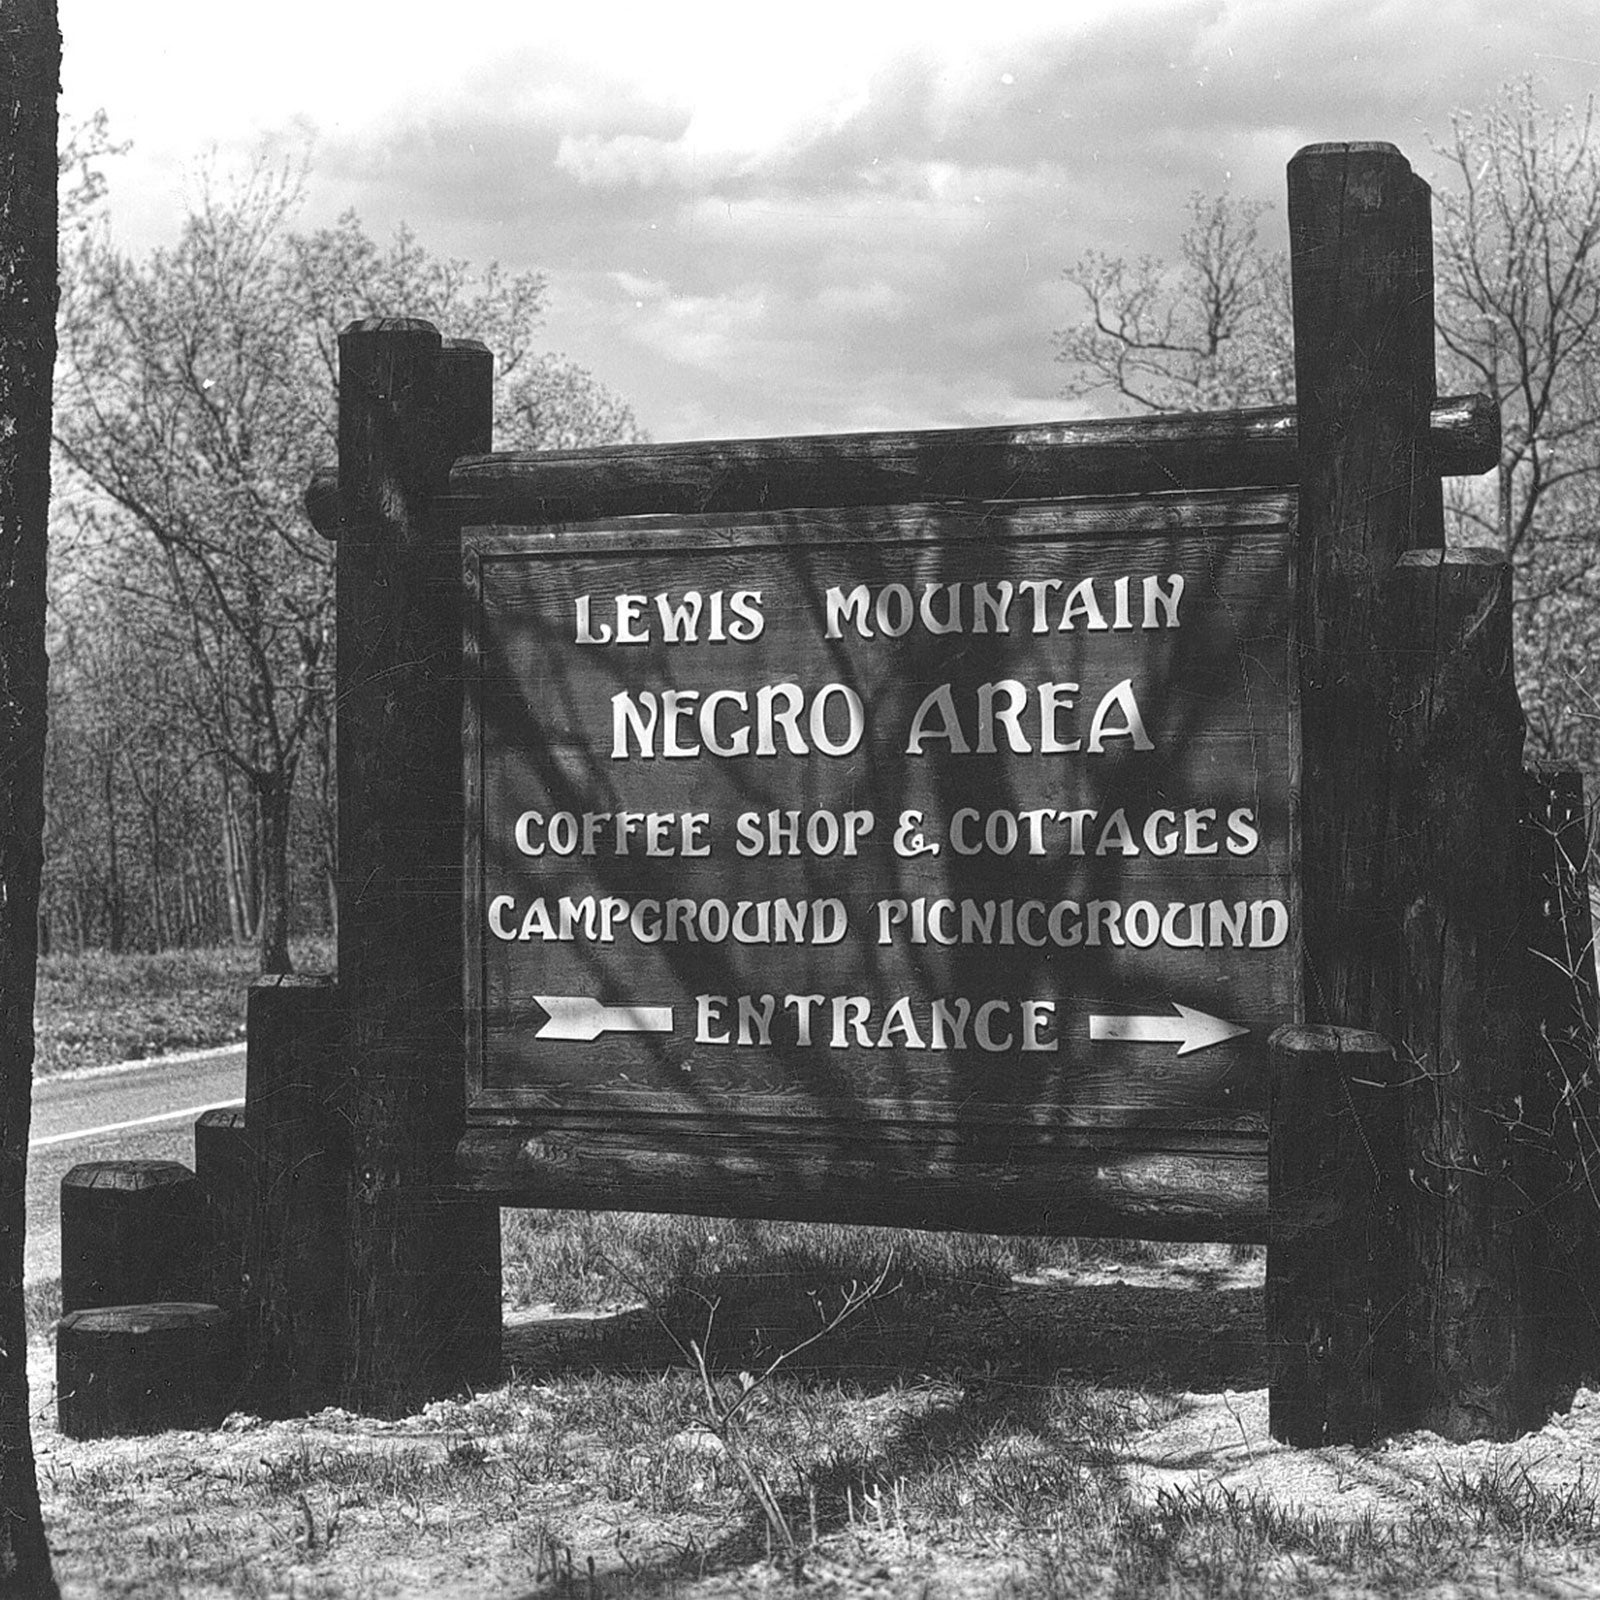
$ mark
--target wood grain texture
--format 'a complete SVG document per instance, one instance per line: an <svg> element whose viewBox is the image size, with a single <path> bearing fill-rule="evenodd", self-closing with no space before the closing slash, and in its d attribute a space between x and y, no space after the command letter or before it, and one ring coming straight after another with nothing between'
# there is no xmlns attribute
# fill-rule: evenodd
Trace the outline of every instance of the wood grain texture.
<svg viewBox="0 0 1600 1600"><path fill-rule="evenodd" d="M460 1145L457 1158L463 1184L504 1204L592 1209L622 1207L658 1211L1006 1233L1257 1242L1267 1237L1266 1161L1260 1141L1242 1141L1220 1153L1196 1139L1189 1149L1129 1149L1113 1143L1060 1144L1048 1151L802 1138L779 1127L764 1133L697 1130L642 1139L593 1125L584 1128L523 1118L516 1127L472 1127Z"/></svg>
<svg viewBox="0 0 1600 1600"><path fill-rule="evenodd" d="M1297 420L1293 407L1230 412L1047 423L1028 426L665 444L521 455L509 452L459 461L451 475L450 494L464 502L463 521L556 523L641 514L683 514L879 504L920 500L998 500L1154 493L1236 487L1291 487L1298 481ZM1430 455L1440 473L1481 473L1497 463L1498 421L1478 396L1442 401L1428 431Z"/></svg>
<svg viewBox="0 0 1600 1600"><path fill-rule="evenodd" d="M621 527L467 531L469 1047L478 1056L473 1115L610 1092L619 1115L664 1102L711 1117L730 1108L811 1115L1014 1120L1226 1116L1264 1107L1265 1038L1294 1012L1292 947L1192 949L1083 929L1090 905L1184 911L1191 938L1215 905L1268 907L1280 941L1288 924L1292 719L1288 646L1292 502L1281 493L1217 494L971 508L900 504L863 510L636 519ZM757 693L758 684L844 685L863 709L859 738L844 758L813 748L669 760L663 750L618 760L612 709L615 695ZM783 1030L724 1044L696 1034L697 999L704 996L870 996L881 1017L904 999L924 1035L934 996L969 1004L1047 1005L1058 1029L1044 1050L947 1048L903 1030L898 1044ZM1113 683L1135 686L1150 748L1103 759L1077 751L1019 750L1005 734L986 754L941 748L908 757L906 736L929 692L947 685L980 747L974 712L989 681L1081 684L1081 724ZM705 905L835 902L849 925L839 942L650 938L625 926L618 938L508 941L485 907L586 896L657 906L686 895ZM587 856L530 855L512 844L519 815L702 814L704 855L659 857L604 841ZM536 997L553 994L672 1009L671 1033L551 1041ZM1182 1057L1171 1043L1095 1042L1091 1018L1173 1014L1174 1001L1243 1024L1247 1036ZM1034 932L886 938L874 919L919 899L986 916L1025 907ZM739 832L771 818L838 817L850 811L868 829L851 851L755 848ZM760 632L664 641L662 616L683 594L745 597ZM982 818L1049 815L1035 847L976 847L965 830ZM643 605L652 640L598 647L585 641L624 605ZM1215 838L1137 844L1167 815L1210 818ZM977 614L978 590L1016 593L1001 626ZM892 842L908 815L931 841L924 854L901 856ZM834 614L843 594L899 598L884 612L863 599L852 623ZM1183 601L1169 613L1142 600L1146 584L1170 585ZM1249 848L1224 849L1225 818L1250 818ZM1062 625L1069 595L1099 596ZM1078 841L1057 815L1095 822ZM916 613L916 595L944 597Z"/></svg>
<svg viewBox="0 0 1600 1600"><path fill-rule="evenodd" d="M1548 1382L1537 1329L1534 1263L1538 1253L1517 1179L1513 1140L1530 1044L1520 919L1525 890L1520 832L1523 720L1511 670L1511 567L1502 560L1438 550L1409 552L1393 573L1387 595L1394 641L1391 903L1401 926L1396 1024L1415 1078L1407 1109L1408 1158L1415 1174L1406 1215L1411 1281L1410 1318L1416 1422L1449 1438L1512 1437L1545 1419Z"/></svg>
<svg viewBox="0 0 1600 1600"><path fill-rule="evenodd" d="M1411 252L1412 291L1406 307L1406 339L1409 349L1408 364L1414 376L1417 406L1421 414L1419 447L1422 469L1414 480L1415 504L1412 519L1412 543L1419 546L1442 547L1445 541L1442 474L1447 470L1440 465L1433 445L1432 416L1438 405L1437 392L1434 262L1431 186L1418 174L1412 173L1409 196L1411 218L1407 241Z"/></svg>
<svg viewBox="0 0 1600 1600"><path fill-rule="evenodd" d="M1405 1076L1387 1042L1372 1033L1323 1025L1284 1027L1272 1039L1272 1104L1269 1149L1270 1230L1267 1263L1270 1428L1274 1439L1303 1448L1369 1443L1394 1427L1408 1401L1404 1348L1403 1209L1407 1169L1404 1139Z"/></svg>
<svg viewBox="0 0 1600 1600"><path fill-rule="evenodd" d="M206 1227L202 1299L237 1313L247 1273L246 1259L258 1181L254 1151L247 1136L245 1111L239 1107L206 1111L194 1124L195 1174L202 1196Z"/></svg>
<svg viewBox="0 0 1600 1600"><path fill-rule="evenodd" d="M61 1184L61 1292L64 1311L137 1302L197 1299L203 1287L206 1227L202 1197L193 1171L179 1162L151 1160L119 1160L82 1163L66 1172Z"/></svg>
<svg viewBox="0 0 1600 1600"><path fill-rule="evenodd" d="M1299 477L1295 411L1282 407L1213 414L1090 420L1009 427L698 442L465 458L453 472L451 490L463 521L563 521L674 510L683 513L874 504L887 500L1048 498L1081 494L1129 494L1228 487L1291 487ZM1499 409L1487 395L1439 399L1430 412L1427 446L1433 470L1443 475L1475 475L1494 469L1500 448ZM304 495L306 514L322 537L337 540L343 519L335 468L319 468Z"/></svg>
<svg viewBox="0 0 1600 1600"><path fill-rule="evenodd" d="M1559 1394L1585 1378L1600 1358L1600 1203L1600 1084L1594 939L1588 887L1588 817L1582 772L1574 766L1543 763L1524 772L1522 823L1528 858L1523 942L1532 1039L1514 1145L1517 1180L1529 1203L1523 1259L1536 1335Z"/></svg>
<svg viewBox="0 0 1600 1600"><path fill-rule="evenodd" d="M304 974L257 978L247 995L246 1126L258 1173L254 1212L246 1239L249 1312L245 1324L250 1405L260 1415L289 1415L314 1410L337 1399L341 1383L346 1265L342 1251L331 1244L343 1233L349 1150L348 1126L339 1115L341 1022L338 989L328 976Z"/></svg>
<svg viewBox="0 0 1600 1600"><path fill-rule="evenodd" d="M353 324L340 339L340 504L344 518L338 565L340 976L344 1015L342 1108L351 1124L345 1396L355 1408L397 1415L467 1382L492 1380L499 1363L498 1216L484 1204L441 1208L432 1201L462 1126L461 1077L432 1070L459 1050L461 944L459 574L453 527L443 533L429 506L458 455L487 446L486 362L481 346L447 347L427 323Z"/></svg>
<svg viewBox="0 0 1600 1600"><path fill-rule="evenodd" d="M61 79L61 37L56 0L9 0L0 11L0 335L0 1590L31 1600L49 1600L57 1594L41 1512L31 1434L24 1285L24 1245L38 947L47 709L46 604L52 445L52 399L58 291L58 168L57 102Z"/></svg>
<svg viewBox="0 0 1600 1600"><path fill-rule="evenodd" d="M1383 582L1402 551L1425 541L1419 516L1433 469L1425 439L1433 379L1431 344L1424 360L1416 312L1423 241L1416 180L1404 158L1389 145L1316 145L1298 152L1288 167L1301 511L1297 600L1301 662L1303 896L1307 1019L1366 1029L1396 1038L1386 977L1397 970L1396 929L1384 910L1385 736L1390 701L1379 611Z"/></svg>
<svg viewBox="0 0 1600 1600"><path fill-rule="evenodd" d="M58 1419L61 1430L68 1438L87 1439L158 1433L174 1429L211 1430L226 1416L232 1391L233 1331L230 1316L216 1305L194 1302L165 1302L71 1311L60 1320L56 1333Z"/></svg>

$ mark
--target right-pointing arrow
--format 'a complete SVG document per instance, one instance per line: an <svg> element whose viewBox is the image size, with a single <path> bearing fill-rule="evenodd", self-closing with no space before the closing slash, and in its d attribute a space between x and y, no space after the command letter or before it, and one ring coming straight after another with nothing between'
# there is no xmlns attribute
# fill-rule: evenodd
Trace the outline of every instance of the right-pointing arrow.
<svg viewBox="0 0 1600 1600"><path fill-rule="evenodd" d="M643 1033L672 1032L673 1008L660 1006L604 1005L591 997L540 995L532 998L547 1014L547 1020L534 1031L535 1038L588 1042L606 1032Z"/></svg>
<svg viewBox="0 0 1600 1600"><path fill-rule="evenodd" d="M1177 1016L1155 1015L1114 1016L1094 1014L1090 1016L1090 1039L1101 1041L1179 1044L1177 1055L1183 1056L1249 1033L1248 1027L1229 1022L1173 1001Z"/></svg>

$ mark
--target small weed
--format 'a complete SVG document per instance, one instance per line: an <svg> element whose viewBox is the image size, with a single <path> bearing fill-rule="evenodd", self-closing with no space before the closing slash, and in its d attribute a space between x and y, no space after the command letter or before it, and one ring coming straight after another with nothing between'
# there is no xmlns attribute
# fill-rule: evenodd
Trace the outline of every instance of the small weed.
<svg viewBox="0 0 1600 1600"><path fill-rule="evenodd" d="M61 1287L59 1278L24 1283L24 1312L27 1337L30 1342L47 1338L62 1315Z"/></svg>
<svg viewBox="0 0 1600 1600"><path fill-rule="evenodd" d="M275 1530L276 1537L283 1543L291 1546L300 1559L311 1560L324 1555L330 1550L339 1534L344 1504L338 1500L317 1508L305 1492L296 1495L297 1515L288 1530Z"/></svg>
<svg viewBox="0 0 1600 1600"><path fill-rule="evenodd" d="M1474 1535L1521 1543L1593 1544L1600 1541L1600 1506L1581 1466L1575 1481L1560 1486L1541 1484L1532 1477L1527 1463L1502 1454L1475 1472L1464 1468L1439 1474L1439 1512L1454 1512L1465 1517Z"/></svg>
<svg viewBox="0 0 1600 1600"><path fill-rule="evenodd" d="M572 1459L562 1447L561 1435L552 1432L536 1441L526 1437L507 1439L498 1458L500 1468L512 1482L533 1488L568 1477L572 1469Z"/></svg>
<svg viewBox="0 0 1600 1600"><path fill-rule="evenodd" d="M70 1463L59 1469L52 1463L46 1469L51 1488L70 1502L85 1509L104 1512L118 1509L132 1503L134 1490L142 1486L142 1479L130 1468L121 1464L88 1464L80 1468Z"/></svg>
<svg viewBox="0 0 1600 1600"><path fill-rule="evenodd" d="M446 1450L446 1465L457 1471L467 1473L480 1472L488 1465L489 1455L485 1446L477 1440L468 1438L451 1445Z"/></svg>
<svg viewBox="0 0 1600 1600"><path fill-rule="evenodd" d="M277 1456L261 1458L260 1464L263 1471L263 1486L272 1494L290 1494L318 1480L324 1458L314 1455L308 1442L302 1440L294 1449Z"/></svg>
<svg viewBox="0 0 1600 1600"><path fill-rule="evenodd" d="M872 1278L851 1279L840 1291L831 1307L821 1290L809 1289L808 1296L815 1321L811 1329L787 1337L756 1372L741 1370L732 1385L718 1376L713 1352L720 1298L696 1292L704 1318L698 1335L680 1334L663 1306L651 1297L648 1286L623 1276L631 1289L645 1298L662 1331L698 1379L701 1404L698 1448L680 1452L711 1457L717 1482L724 1460L764 1519L769 1556L778 1556L794 1583L801 1580L807 1554L772 1477L749 1440L749 1416L781 1370L792 1365L797 1357L826 1341L899 1285L889 1283L895 1257L891 1248Z"/></svg>

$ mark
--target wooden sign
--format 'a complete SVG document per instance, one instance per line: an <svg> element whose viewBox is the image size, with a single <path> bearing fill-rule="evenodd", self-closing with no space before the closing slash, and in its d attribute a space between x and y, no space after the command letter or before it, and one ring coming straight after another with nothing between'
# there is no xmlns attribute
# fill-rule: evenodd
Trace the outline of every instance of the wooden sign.
<svg viewBox="0 0 1600 1600"><path fill-rule="evenodd" d="M1289 653L1293 496L1256 492L649 519L564 527L467 529L466 816L469 1114L493 1120L523 1110L887 1119L1025 1128L1247 1121L1264 1113L1268 1035L1293 1017L1298 965L1292 866L1293 696Z"/></svg>
<svg viewBox="0 0 1600 1600"><path fill-rule="evenodd" d="M1428 189L1389 145L1307 148L1288 173L1298 408L907 432L492 453L491 352L410 319L371 319L340 334L340 465L313 480L307 510L338 547L340 945L337 983L252 993L248 1121L260 1151L254 1240L251 1368L336 1379L340 1401L396 1415L499 1374L501 1205L627 1209L1015 1233L1269 1242L1267 1303L1274 1437L1319 1446L1425 1424L1456 1439L1531 1428L1593 1367L1594 1319L1573 1287L1597 1253L1573 1130L1593 1126L1593 999L1560 982L1589 943L1580 792L1522 794L1508 567L1443 543L1440 476L1491 471L1501 450L1492 399L1435 399ZM342 1221L332 1257L302 1248L331 1205Z"/></svg>

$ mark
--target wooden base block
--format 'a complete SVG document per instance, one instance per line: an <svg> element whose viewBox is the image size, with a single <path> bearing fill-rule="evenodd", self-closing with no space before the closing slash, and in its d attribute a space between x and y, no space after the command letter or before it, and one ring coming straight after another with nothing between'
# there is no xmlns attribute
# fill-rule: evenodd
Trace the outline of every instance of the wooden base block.
<svg viewBox="0 0 1600 1600"><path fill-rule="evenodd" d="M1405 1076L1387 1042L1370 1032L1329 1026L1292 1026L1272 1035L1272 1122L1269 1155L1271 1222L1266 1281L1270 1431L1274 1439L1306 1449L1344 1443L1364 1445L1409 1424L1409 1387L1403 1339L1404 1256L1400 1212L1407 1182L1402 1137Z"/></svg>
<svg viewBox="0 0 1600 1600"><path fill-rule="evenodd" d="M348 1164L344 1127L335 1112L335 1086L340 1035L340 993L329 975L298 974L261 976L252 983L247 1000L247 1125L256 1167L253 1213L245 1240L249 1409L264 1416L303 1415L331 1402L339 1392L342 1357L340 1336L345 1266L342 1236Z"/></svg>
<svg viewBox="0 0 1600 1600"><path fill-rule="evenodd" d="M195 1174L178 1162L146 1160L85 1162L72 1168L61 1181L61 1282L64 1312L90 1307L201 1300L204 1283L204 1206Z"/></svg>
<svg viewBox="0 0 1600 1600"><path fill-rule="evenodd" d="M206 1257L201 1299L237 1312L244 1284L246 1243L254 1209L255 1161L247 1136L244 1108L229 1108L206 1111L194 1124L195 1174L203 1198L206 1226Z"/></svg>
<svg viewBox="0 0 1600 1600"><path fill-rule="evenodd" d="M232 1384L233 1346L231 1318L217 1306L187 1301L94 1308L68 1312L57 1326L58 1425L68 1437L83 1439L216 1427L226 1414Z"/></svg>

